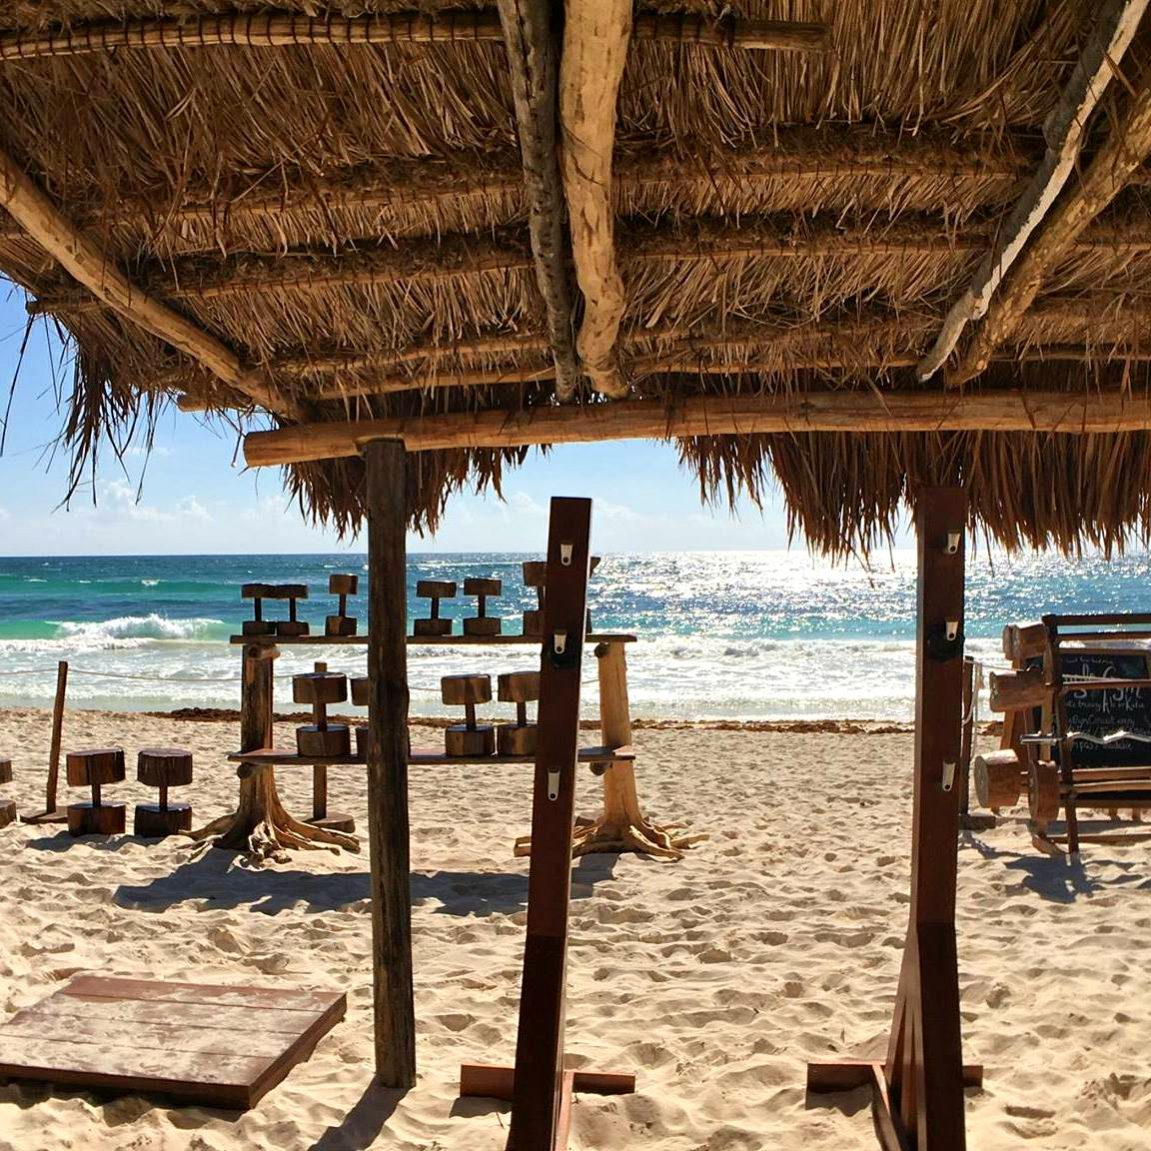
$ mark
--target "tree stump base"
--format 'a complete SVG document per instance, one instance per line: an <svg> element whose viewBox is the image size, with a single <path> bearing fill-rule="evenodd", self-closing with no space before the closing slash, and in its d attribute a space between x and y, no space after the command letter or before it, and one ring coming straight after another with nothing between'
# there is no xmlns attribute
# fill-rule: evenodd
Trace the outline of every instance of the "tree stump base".
<svg viewBox="0 0 1151 1151"><path fill-rule="evenodd" d="M674 824L659 826L642 817L624 822L610 819L606 814L595 820L577 816L573 837L573 858L591 854L611 854L636 853L674 861L682 859L686 851L696 844L709 838L706 834L675 834L684 825ZM516 840L514 854L518 857L526 857L531 855L531 836L523 836Z"/></svg>
<svg viewBox="0 0 1151 1151"><path fill-rule="evenodd" d="M239 852L253 862L286 861L290 850L318 850L360 852L359 840L354 836L312 825L297 819L288 813L279 799L272 765L242 764L236 773L241 781L239 806L236 812L213 821L201 829L186 834L194 842Z"/></svg>

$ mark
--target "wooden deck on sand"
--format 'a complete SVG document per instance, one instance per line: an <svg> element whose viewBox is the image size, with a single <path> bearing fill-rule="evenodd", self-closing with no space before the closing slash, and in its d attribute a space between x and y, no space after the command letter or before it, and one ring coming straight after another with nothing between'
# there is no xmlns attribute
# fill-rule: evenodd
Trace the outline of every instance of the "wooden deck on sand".
<svg viewBox="0 0 1151 1151"><path fill-rule="evenodd" d="M311 1053L318 1042L346 1013L346 996L341 993L174 983L81 975L45 1000L19 1012L0 1027L0 1080L31 1080L79 1090L170 1095L186 1102L232 1109L248 1109Z"/></svg>

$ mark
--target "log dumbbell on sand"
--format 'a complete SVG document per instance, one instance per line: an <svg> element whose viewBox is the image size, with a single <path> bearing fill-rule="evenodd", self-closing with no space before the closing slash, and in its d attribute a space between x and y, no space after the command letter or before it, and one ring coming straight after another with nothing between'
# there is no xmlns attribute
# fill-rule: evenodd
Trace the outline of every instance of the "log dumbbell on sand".
<svg viewBox="0 0 1151 1151"><path fill-rule="evenodd" d="M122 833L125 829L125 804L104 804L101 792L102 785L124 781L126 776L124 752L120 747L69 752L66 758L66 777L70 787L91 787L91 802L73 804L68 807L68 830L71 835L101 834L108 835Z"/></svg>
<svg viewBox="0 0 1151 1151"><path fill-rule="evenodd" d="M345 724L330 724L327 719L327 706L347 701L348 683L345 674L328 672L326 663L318 662L314 665L314 672L293 677L293 702L311 705L315 723L296 727L298 753L302 756L319 758L326 757L338 758L350 754L350 730Z"/></svg>
<svg viewBox="0 0 1151 1151"><path fill-rule="evenodd" d="M0 829L10 824L16 819L17 809L14 801L7 799L0 799ZM12 766L10 760L4 759L0 761L0 785L11 784L13 777Z"/></svg>
<svg viewBox="0 0 1151 1151"><path fill-rule="evenodd" d="M1003 808L1014 807L1019 802L1027 783L1027 771L1020 763L1016 752L1011 749L1003 749L975 756L972 767L976 793L979 804L996 812Z"/></svg>
<svg viewBox="0 0 1151 1151"><path fill-rule="evenodd" d="M487 599L502 595L502 580L493 578L468 578L464 584L464 595L478 597L478 616L465 618L463 622L464 635L476 637L491 637L501 634L502 622L500 618L487 616Z"/></svg>
<svg viewBox="0 0 1151 1151"><path fill-rule="evenodd" d="M527 721L527 703L539 700L540 690L540 672L516 672L499 675L497 687L498 699L502 702L515 703L517 708L517 718L514 724L500 724L497 729L497 743L499 754L521 756L535 754L537 741L537 725Z"/></svg>
<svg viewBox="0 0 1151 1151"><path fill-rule="evenodd" d="M491 725L477 724L475 708L479 704L491 702L491 680L489 675L458 675L443 677L441 681L442 700L445 705L466 707L466 723L449 726L445 732L445 748L447 755L459 757L485 757L493 754L496 746L495 730Z"/></svg>
<svg viewBox="0 0 1151 1151"><path fill-rule="evenodd" d="M187 750L171 748L139 750L137 762L137 778L139 782L159 789L159 804L140 804L135 806L133 832L138 837L160 838L192 829L192 807L185 803L168 804L168 788L172 786L186 786L193 781L193 754Z"/></svg>
<svg viewBox="0 0 1151 1151"><path fill-rule="evenodd" d="M325 635L330 637L353 636L357 634L357 619L347 614L347 596L358 594L358 576L354 574L343 574L335 573L329 576L329 593L338 596L338 609L337 614L327 616L325 620Z"/></svg>

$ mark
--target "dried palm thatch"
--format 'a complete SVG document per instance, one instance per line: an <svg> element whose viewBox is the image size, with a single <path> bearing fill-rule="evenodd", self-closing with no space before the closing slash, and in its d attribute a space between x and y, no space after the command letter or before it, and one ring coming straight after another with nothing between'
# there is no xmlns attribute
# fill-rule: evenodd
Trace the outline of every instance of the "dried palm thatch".
<svg viewBox="0 0 1151 1151"><path fill-rule="evenodd" d="M887 0L748 0L735 11L658 0L620 22L625 65L616 104L546 91L548 68L519 90L498 12L481 4L360 0L354 4L243 0L17 0L0 14L0 206L0 271L28 291L31 311L63 326L76 354L63 435L79 478L104 444L147 435L158 410L172 400L258 428L552 410L568 391L576 329L590 323L612 389L671 414L685 400L803 404L805 395L897 397L946 385L914 376L949 310L988 259L1041 162L1077 61L1102 17L1082 0L945 0L926 6ZM988 368L966 387L981 393L1097 395L1125 414L1112 433L1037 426L1034 431L812 431L753 436L724 429L679 443L707 498L782 486L796 531L827 551L870 548L890 534L924 483L961 480L988 535L1009 546L1114 547L1151 533L1151 436L1131 413L1151 396L1151 222L1144 140L1128 140L1124 169L1057 244L1039 219L1028 243L1046 244L1042 287L1002 339L982 347ZM459 445L415 453L408 499L414 526L434 528L448 497L466 484L498 485L530 447L461 439ZM285 480L307 514L354 531L364 511L363 469L350 458L292 463ZM1083 135L1084 163L1106 150L1151 81L1151 31L1140 26ZM563 171L527 137L550 107L561 140L569 108L599 172L590 190L578 163ZM601 222L569 232L541 226L540 210L565 198ZM579 299L575 267L624 289L607 320L596 291ZM56 213L54 231L13 194L18 171ZM610 412L586 379L576 401ZM131 287L127 299L108 288L111 268ZM1063 214L1080 186L1073 176L1057 201ZM77 236L104 267L73 258ZM231 376L204 348L235 357ZM177 340L171 322L204 338ZM585 179L580 200L561 183ZM1106 0L1115 20L1125 0Z"/></svg>

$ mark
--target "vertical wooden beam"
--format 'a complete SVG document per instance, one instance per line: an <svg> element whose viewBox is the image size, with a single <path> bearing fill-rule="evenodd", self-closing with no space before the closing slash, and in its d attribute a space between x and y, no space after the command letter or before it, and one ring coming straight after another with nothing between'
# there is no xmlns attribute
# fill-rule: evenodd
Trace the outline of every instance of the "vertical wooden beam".
<svg viewBox="0 0 1151 1151"><path fill-rule="evenodd" d="M274 664L280 653L277 647L248 644L243 647L241 690L241 751L258 750L273 747L274 711Z"/></svg>
<svg viewBox="0 0 1151 1151"><path fill-rule="evenodd" d="M629 387L620 369L617 342L628 299L618 263L615 239L615 208L612 195L612 173L619 87L623 79L632 32L632 0L566 0L563 49L560 72L560 110L562 129L562 172L571 232L573 262L584 305L577 341L578 358L596 390L616 398L626 395Z"/></svg>
<svg viewBox="0 0 1151 1151"><path fill-rule="evenodd" d="M401 441L376 439L364 447L367 475L369 645L368 650L369 706L368 789L371 872L375 1045L376 1075L385 1087L407 1089L416 1084L414 992L412 965L409 820L408 807L408 720L406 566L407 487L405 450Z"/></svg>
<svg viewBox="0 0 1151 1151"><path fill-rule="evenodd" d="M567 244L564 198L560 173L557 141L559 81L558 32L553 23L553 5L547 0L497 0L506 48L528 205L530 238L538 286L545 304L546 320L556 371L556 394L561 401L573 398L580 378L574 346L572 296L566 264Z"/></svg>
<svg viewBox="0 0 1151 1151"><path fill-rule="evenodd" d="M536 761L533 790L532 851L529 878L529 904L516 1055L509 1151L551 1151L564 1145L565 1086L563 1080L566 957L582 664L590 554L591 500L555 497L551 502Z"/></svg>
<svg viewBox="0 0 1151 1151"><path fill-rule="evenodd" d="M917 618L916 715L910 921L887 1060L882 1066L854 1063L810 1065L808 1083L811 1091L839 1090L872 1081L877 1135L885 1151L966 1151L963 1086L981 1080L981 1071L963 1067L955 923L960 793L958 781L962 737L964 570L967 494L960 488L927 488L920 491L916 509L919 567Z"/></svg>

